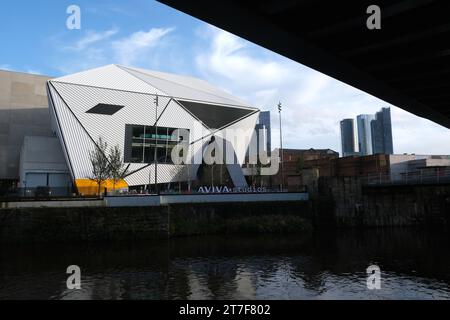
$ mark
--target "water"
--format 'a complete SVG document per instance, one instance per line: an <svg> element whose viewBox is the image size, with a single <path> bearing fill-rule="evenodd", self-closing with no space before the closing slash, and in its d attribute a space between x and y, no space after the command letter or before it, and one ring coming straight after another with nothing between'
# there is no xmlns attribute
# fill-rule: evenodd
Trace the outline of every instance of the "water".
<svg viewBox="0 0 450 320"><path fill-rule="evenodd" d="M20 246L10 245L0 247L0 299L450 299L450 235L433 232L426 233L413 230L392 229L383 231L344 232L311 236L230 236L196 237L138 243L112 244L46 245ZM82 290L68 290L66 286L66 267L74 264L80 266L82 274ZM368 290L366 268L375 263L381 268L381 290Z"/></svg>

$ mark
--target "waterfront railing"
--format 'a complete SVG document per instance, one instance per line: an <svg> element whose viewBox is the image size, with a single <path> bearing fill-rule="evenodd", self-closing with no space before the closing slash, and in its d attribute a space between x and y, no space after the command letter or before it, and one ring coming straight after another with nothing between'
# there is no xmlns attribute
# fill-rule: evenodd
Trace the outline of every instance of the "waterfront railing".
<svg viewBox="0 0 450 320"><path fill-rule="evenodd" d="M437 184L450 184L450 168L442 168L444 169L439 169L434 172L431 172L423 170L401 173L393 174L394 173L386 174L373 174L365 176L361 176L361 181L363 185L414 185Z"/></svg>

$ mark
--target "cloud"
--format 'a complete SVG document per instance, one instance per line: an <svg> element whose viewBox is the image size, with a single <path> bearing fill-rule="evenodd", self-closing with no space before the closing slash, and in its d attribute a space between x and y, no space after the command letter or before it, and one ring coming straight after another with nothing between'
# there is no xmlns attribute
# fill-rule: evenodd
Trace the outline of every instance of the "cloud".
<svg viewBox="0 0 450 320"><path fill-rule="evenodd" d="M75 43L73 46L70 46L66 47L66 49L78 51L84 50L88 47L96 43L98 43L107 40L116 34L119 30L116 28L112 28L112 29L101 32L89 31L87 31L86 35Z"/></svg>
<svg viewBox="0 0 450 320"><path fill-rule="evenodd" d="M200 44L196 56L196 66L202 76L212 83L247 101L251 104L262 109L272 111L272 146L279 146L278 113L276 106L280 100L283 105L282 117L283 123L283 142L285 147L298 148L330 148L340 152L340 136L339 121L345 118L355 118L359 114L367 113L372 114L390 104L321 73L248 42L229 33L208 25L197 31L197 36L207 43L206 48L204 43ZM395 153L449 154L450 150L450 130L391 105L393 130L394 149Z"/></svg>
<svg viewBox="0 0 450 320"><path fill-rule="evenodd" d="M71 45L56 45L58 55L52 58L52 63L58 63L61 74L68 74L111 63L115 63L184 74L196 75L248 102L256 107L272 112L272 138L273 146L279 146L278 116L277 105L280 100L283 105L282 119L283 123L283 142L285 147L296 148L330 148L340 152L339 120L346 118L355 118L359 114L367 113L372 114L390 104L332 78L212 26L203 24L189 39L190 47L183 46L185 39L177 38L172 27L155 28L133 32L118 38L118 29L113 28L99 32L90 31ZM393 130L394 148L395 153L450 154L450 130L395 107L391 105Z"/></svg>
<svg viewBox="0 0 450 320"><path fill-rule="evenodd" d="M41 75L44 74L40 71L36 69L28 69L27 68L26 73L37 75Z"/></svg>
<svg viewBox="0 0 450 320"><path fill-rule="evenodd" d="M159 44L162 38L174 30L174 28L153 28L146 32L142 31L135 32L124 38L117 40L112 43L112 47L115 52L115 56L119 64L132 65L152 48Z"/></svg>
<svg viewBox="0 0 450 320"><path fill-rule="evenodd" d="M117 37L119 30L118 28L112 28L105 31L86 31L83 36L72 43L62 37L73 34L71 33L61 36L56 36L51 39L53 45L55 49L55 55L52 59L52 63L56 65L61 74L69 74L113 63L145 67L149 67L154 66L162 55L160 51L166 43L163 40L165 36L174 30L174 28L153 28L147 31L138 31L125 36L121 38Z"/></svg>

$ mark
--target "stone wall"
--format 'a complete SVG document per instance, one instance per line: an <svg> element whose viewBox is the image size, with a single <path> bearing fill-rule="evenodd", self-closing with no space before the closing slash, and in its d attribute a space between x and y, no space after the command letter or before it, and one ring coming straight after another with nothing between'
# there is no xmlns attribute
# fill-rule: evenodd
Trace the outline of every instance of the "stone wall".
<svg viewBox="0 0 450 320"><path fill-rule="evenodd" d="M421 185L387 186L363 186L359 178L351 177L331 178L321 182L321 194L326 196L333 202L334 210L334 221L337 227L350 227L361 226L372 227L395 226L437 226L450 229L450 185Z"/></svg>
<svg viewBox="0 0 450 320"><path fill-rule="evenodd" d="M262 203L228 203L221 205L220 204L170 205L169 208L170 234L175 236L199 234L254 233L271 233L308 232L312 231L311 216L308 203L303 201L297 202L292 202Z"/></svg>
<svg viewBox="0 0 450 320"><path fill-rule="evenodd" d="M6 209L0 210L0 242L60 242L83 241L111 241L159 238L168 237L168 216L163 207L114 208L96 207L85 207L81 208L40 208Z"/></svg>
<svg viewBox="0 0 450 320"><path fill-rule="evenodd" d="M174 204L164 206L142 207L122 207L118 208L104 207L60 208L38 208L0 209L0 242L59 242L135 240L161 238L200 234L233 233L311 232L310 216L307 202L258 203Z"/></svg>

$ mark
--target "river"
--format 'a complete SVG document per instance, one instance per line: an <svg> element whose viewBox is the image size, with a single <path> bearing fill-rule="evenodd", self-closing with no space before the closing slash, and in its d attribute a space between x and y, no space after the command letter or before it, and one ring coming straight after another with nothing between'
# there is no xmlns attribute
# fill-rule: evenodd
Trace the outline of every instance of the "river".
<svg viewBox="0 0 450 320"><path fill-rule="evenodd" d="M326 232L314 235L214 236L191 237L157 241L132 243L105 243L17 245L0 245L0 299L450 299L450 235L437 232L428 232L411 229L388 229L380 230ZM81 270L81 290L68 290L66 283L67 277L66 270L69 265L78 265ZM367 289L367 268L370 264L379 266L381 289Z"/></svg>

